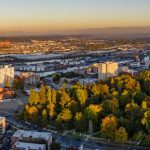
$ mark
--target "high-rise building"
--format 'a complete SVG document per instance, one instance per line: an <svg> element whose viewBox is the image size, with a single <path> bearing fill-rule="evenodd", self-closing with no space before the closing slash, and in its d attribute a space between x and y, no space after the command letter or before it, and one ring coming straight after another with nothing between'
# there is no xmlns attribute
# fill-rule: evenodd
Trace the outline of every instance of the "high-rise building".
<svg viewBox="0 0 150 150"><path fill-rule="evenodd" d="M5 87L6 86L6 82L9 82L11 86L13 84L14 78L14 67L12 67L7 65L5 66L0 66L0 87Z"/></svg>
<svg viewBox="0 0 150 150"><path fill-rule="evenodd" d="M102 63L99 63L98 68L98 79L105 80L108 78L117 76L118 74L118 63L116 62L106 62Z"/></svg>
<svg viewBox="0 0 150 150"><path fill-rule="evenodd" d="M1 134L5 133L6 129L6 121L5 117L0 117L0 134Z"/></svg>

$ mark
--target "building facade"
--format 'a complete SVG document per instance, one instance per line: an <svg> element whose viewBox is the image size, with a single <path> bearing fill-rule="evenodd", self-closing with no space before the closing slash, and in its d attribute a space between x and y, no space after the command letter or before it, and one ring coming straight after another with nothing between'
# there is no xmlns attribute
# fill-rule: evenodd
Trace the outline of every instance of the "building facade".
<svg viewBox="0 0 150 150"><path fill-rule="evenodd" d="M10 86L12 86L14 79L14 67L12 67L7 65L5 66L0 66L0 87L5 87L6 86L6 82L9 82L10 84Z"/></svg>
<svg viewBox="0 0 150 150"><path fill-rule="evenodd" d="M105 63L100 63L98 66L98 79L105 80L108 78L109 78L113 77L118 76L118 63L116 62L103 62Z"/></svg>

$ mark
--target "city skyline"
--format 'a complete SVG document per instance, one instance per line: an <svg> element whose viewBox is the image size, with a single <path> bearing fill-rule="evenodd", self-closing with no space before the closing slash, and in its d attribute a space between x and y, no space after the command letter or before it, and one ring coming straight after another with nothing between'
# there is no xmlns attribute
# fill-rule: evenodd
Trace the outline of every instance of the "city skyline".
<svg viewBox="0 0 150 150"><path fill-rule="evenodd" d="M63 32L74 31L82 29L103 28L114 27L146 27L150 26L150 19L149 21L150 13L149 7L150 5L150 1L146 0L125 0L127 1L121 0L92 0L94 1L86 0L75 0L77 1L69 0L42 0L44 1L36 0L28 0L24 1L16 0L7 0L1 1L0 10L0 16L1 20L0 29L0 33L3 34L11 32L14 34L18 32L32 33L38 34L45 33L54 33Z"/></svg>

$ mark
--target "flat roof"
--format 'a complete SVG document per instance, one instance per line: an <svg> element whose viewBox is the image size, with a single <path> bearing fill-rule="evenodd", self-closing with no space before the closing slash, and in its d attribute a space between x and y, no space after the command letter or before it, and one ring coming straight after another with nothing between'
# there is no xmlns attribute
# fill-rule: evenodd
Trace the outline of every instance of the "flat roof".
<svg viewBox="0 0 150 150"><path fill-rule="evenodd" d="M30 149L41 149L42 150L46 148L46 145L44 144L40 144L30 143L20 142L16 142L14 145L19 148L25 148L23 149L28 150L30 146Z"/></svg>
<svg viewBox="0 0 150 150"><path fill-rule="evenodd" d="M18 137L19 138L24 137L29 138L27 137L32 137L36 139L41 138L47 140L51 137L52 137L52 134L47 132L42 132L32 131L18 130L13 134L13 137Z"/></svg>

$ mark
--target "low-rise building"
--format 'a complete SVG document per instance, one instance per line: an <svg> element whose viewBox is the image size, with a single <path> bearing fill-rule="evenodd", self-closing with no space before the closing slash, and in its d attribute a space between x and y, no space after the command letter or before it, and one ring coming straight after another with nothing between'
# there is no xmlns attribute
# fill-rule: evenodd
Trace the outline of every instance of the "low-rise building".
<svg viewBox="0 0 150 150"><path fill-rule="evenodd" d="M39 140L40 144L42 140L43 141L44 141L45 144L46 142L48 149L49 150L50 150L50 145L52 141L52 134L50 133L44 132L28 131L21 130L17 130L14 134L11 139L11 141L13 145L17 142L33 143L35 143L32 141L36 141L37 144Z"/></svg>
<svg viewBox="0 0 150 150"><path fill-rule="evenodd" d="M46 150L46 145L45 144L41 144L29 143L21 142L17 142L12 146L11 150Z"/></svg>

